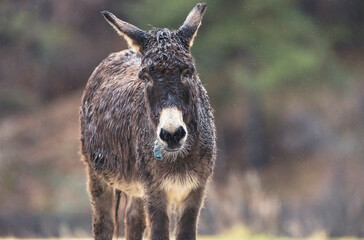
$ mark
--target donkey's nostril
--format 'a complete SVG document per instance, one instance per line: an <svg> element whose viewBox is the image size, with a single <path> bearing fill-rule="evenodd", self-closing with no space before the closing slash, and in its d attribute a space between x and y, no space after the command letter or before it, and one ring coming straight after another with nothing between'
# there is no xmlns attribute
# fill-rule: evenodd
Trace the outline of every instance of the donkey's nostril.
<svg viewBox="0 0 364 240"><path fill-rule="evenodd" d="M182 139L186 136L186 132L182 126L181 126L172 134L164 129L162 128L159 135L160 139L168 144L169 147L173 147L179 144L181 139Z"/></svg>
<svg viewBox="0 0 364 240"><path fill-rule="evenodd" d="M172 137L170 133L162 128L160 132L160 133L159 137L162 138L160 139L168 143Z"/></svg>
<svg viewBox="0 0 364 240"><path fill-rule="evenodd" d="M185 137L186 133L183 127L181 125L175 132L173 136L174 140L176 141L174 142L178 142Z"/></svg>

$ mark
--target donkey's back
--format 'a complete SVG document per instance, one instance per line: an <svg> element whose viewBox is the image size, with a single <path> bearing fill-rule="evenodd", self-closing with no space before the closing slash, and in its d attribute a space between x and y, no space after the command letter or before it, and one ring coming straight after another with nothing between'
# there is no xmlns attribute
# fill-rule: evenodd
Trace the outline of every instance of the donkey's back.
<svg viewBox="0 0 364 240"><path fill-rule="evenodd" d="M141 59L139 54L132 50L128 49L120 52L110 54L94 71L88 82L82 99L81 116L81 130L82 150L84 155L91 157L85 159L88 165L89 164L108 178L122 177L126 180L130 180L139 176L135 172L135 136L138 127L135 123L140 121L145 117L145 108L142 102L144 93L141 85L143 84L138 77L138 71ZM112 183L118 181L114 179L107 179Z"/></svg>

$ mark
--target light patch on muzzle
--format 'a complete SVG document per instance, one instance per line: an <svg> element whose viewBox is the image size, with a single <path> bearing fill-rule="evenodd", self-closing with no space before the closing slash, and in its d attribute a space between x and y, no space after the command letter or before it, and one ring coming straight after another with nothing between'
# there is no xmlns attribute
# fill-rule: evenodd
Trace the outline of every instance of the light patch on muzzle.
<svg viewBox="0 0 364 240"><path fill-rule="evenodd" d="M187 128L183 120L183 116L182 111L175 107L161 109L159 124L157 128L158 139L160 143L166 147L171 149L176 148L176 150L182 146L185 142L187 138Z"/></svg>

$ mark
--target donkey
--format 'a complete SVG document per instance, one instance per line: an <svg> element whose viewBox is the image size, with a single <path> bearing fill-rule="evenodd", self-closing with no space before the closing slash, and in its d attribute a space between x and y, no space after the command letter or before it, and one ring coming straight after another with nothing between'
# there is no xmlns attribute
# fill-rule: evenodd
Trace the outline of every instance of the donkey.
<svg viewBox="0 0 364 240"><path fill-rule="evenodd" d="M82 158L86 165L88 176L88 188L93 211L93 235L95 239L112 239L114 232L113 212L117 207L121 191L128 196L125 230L127 240L141 240L147 226L150 240L169 240L169 214L172 208L177 214L175 235L177 240L196 240L198 216L204 199L206 185L212 173L216 156L216 137L214 119L206 91L200 81L190 49L199 27L207 5L201 2L192 9L182 26L178 30L156 29L147 32L119 19L109 12L103 10L102 14L106 20L128 43L129 49L109 55L93 72L84 91L80 113Z"/></svg>

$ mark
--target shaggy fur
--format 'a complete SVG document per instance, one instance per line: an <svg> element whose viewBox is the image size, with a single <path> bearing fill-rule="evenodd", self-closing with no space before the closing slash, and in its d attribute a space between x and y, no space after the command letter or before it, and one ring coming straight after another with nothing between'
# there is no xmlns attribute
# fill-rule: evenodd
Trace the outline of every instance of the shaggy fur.
<svg viewBox="0 0 364 240"><path fill-rule="evenodd" d="M178 212L176 234L176 240L195 240L196 236L198 216L204 197L205 187L212 172L216 155L216 142L214 120L206 91L202 85L195 68L195 62L189 50L202 19L207 4L198 4L191 12L180 29L176 30L160 29L145 32L118 19L110 13L102 12L106 19L119 33L125 37L133 48L112 54L100 63L89 79L82 98L81 117L81 144L83 159L87 166L89 191L93 212L93 234L95 239L112 239L114 226L113 215L115 190L120 190L130 196L126 217L126 239L131 240L141 239L147 224L150 240L169 240L169 222L168 209L174 204ZM162 148L163 160L157 160L153 154L154 143L158 137L156 132L161 111L169 107L174 107L183 112L183 120L187 128L188 136L182 148L176 152L169 152Z"/></svg>

